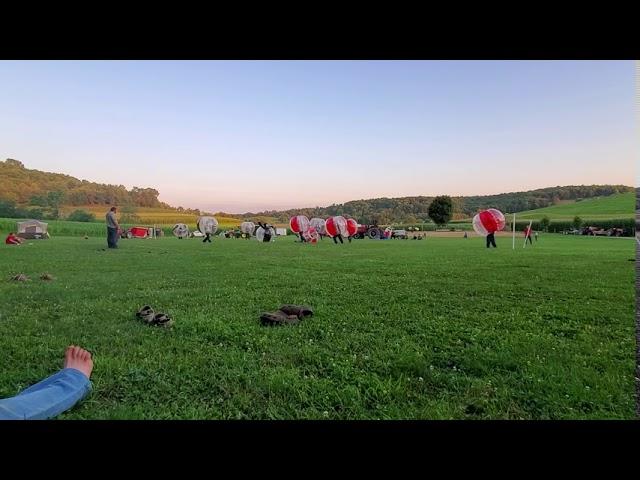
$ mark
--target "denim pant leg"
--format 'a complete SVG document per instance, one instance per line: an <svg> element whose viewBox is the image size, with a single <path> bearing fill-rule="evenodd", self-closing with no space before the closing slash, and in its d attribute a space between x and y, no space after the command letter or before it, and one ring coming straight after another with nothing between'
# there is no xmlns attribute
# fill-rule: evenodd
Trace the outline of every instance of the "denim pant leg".
<svg viewBox="0 0 640 480"><path fill-rule="evenodd" d="M52 418L71 408L88 394L91 390L91 384L88 378L78 370L71 368L65 368L44 380L26 389L16 396L5 399L0 399L0 420L40 420Z"/></svg>
<svg viewBox="0 0 640 480"><path fill-rule="evenodd" d="M108 236L107 240L109 248L113 248L117 247L117 228L107 227L108 232Z"/></svg>

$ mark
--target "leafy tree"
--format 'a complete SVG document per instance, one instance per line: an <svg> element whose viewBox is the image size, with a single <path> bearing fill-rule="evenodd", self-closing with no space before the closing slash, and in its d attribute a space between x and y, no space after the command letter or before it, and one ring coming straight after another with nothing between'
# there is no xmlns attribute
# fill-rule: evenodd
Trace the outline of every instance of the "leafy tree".
<svg viewBox="0 0 640 480"><path fill-rule="evenodd" d="M95 220L95 215L89 212L79 209L77 209L68 216L67 220L71 221L86 222L91 222Z"/></svg>
<svg viewBox="0 0 640 480"><path fill-rule="evenodd" d="M16 209L15 202L7 200L0 200L0 217L17 218L19 215L16 214Z"/></svg>
<svg viewBox="0 0 640 480"><path fill-rule="evenodd" d="M48 206L47 197L44 195L33 195L29 200L29 205L42 207L46 207Z"/></svg>
<svg viewBox="0 0 640 480"><path fill-rule="evenodd" d="M131 223L136 223L139 221L139 217L136 214L137 209L134 205L130 204L126 204L120 208L121 215L119 222L124 224Z"/></svg>
<svg viewBox="0 0 640 480"><path fill-rule="evenodd" d="M575 216L573 220L573 225L575 229L580 229L580 228L582 225L582 220L579 216Z"/></svg>
<svg viewBox="0 0 640 480"><path fill-rule="evenodd" d="M549 228L550 221L549 217L545 216L540 220L540 225L543 230L544 231L548 231L548 226Z"/></svg>
<svg viewBox="0 0 640 480"><path fill-rule="evenodd" d="M447 224L451 219L453 211L453 205L451 197L444 195L446 196L441 196L435 197L429 206L428 211L429 217L439 226Z"/></svg>

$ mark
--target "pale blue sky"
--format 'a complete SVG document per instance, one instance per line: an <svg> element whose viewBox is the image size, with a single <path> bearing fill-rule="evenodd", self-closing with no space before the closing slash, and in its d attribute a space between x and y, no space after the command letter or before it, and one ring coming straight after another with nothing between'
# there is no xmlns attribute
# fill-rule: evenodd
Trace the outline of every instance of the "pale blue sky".
<svg viewBox="0 0 640 480"><path fill-rule="evenodd" d="M64 173L98 182L158 188L161 199L173 205L236 213L268 209L314 206L382 196L489 194L571 184L616 183L634 185L638 150L634 68L632 61L207 61L64 61L28 62L0 61L0 158L16 158L30 168Z"/></svg>

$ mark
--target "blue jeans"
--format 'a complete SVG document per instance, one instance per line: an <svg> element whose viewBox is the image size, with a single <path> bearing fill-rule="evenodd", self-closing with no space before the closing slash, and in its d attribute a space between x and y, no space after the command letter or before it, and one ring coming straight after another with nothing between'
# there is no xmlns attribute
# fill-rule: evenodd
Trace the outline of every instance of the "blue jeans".
<svg viewBox="0 0 640 480"><path fill-rule="evenodd" d="M0 400L0 420L43 420L52 418L71 408L88 394L91 390L91 384L88 378L80 371L72 368L66 368L19 393L17 396Z"/></svg>
<svg viewBox="0 0 640 480"><path fill-rule="evenodd" d="M111 248L117 248L117 243L118 239L117 228L107 227L107 237L108 247Z"/></svg>

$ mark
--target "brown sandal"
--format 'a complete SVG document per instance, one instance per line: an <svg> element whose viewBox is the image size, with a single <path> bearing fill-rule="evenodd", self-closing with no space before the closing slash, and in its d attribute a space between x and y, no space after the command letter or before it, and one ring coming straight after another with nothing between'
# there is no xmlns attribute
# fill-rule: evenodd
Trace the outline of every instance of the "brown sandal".
<svg viewBox="0 0 640 480"><path fill-rule="evenodd" d="M263 312L260 316L260 320L263 325L268 326L277 325L292 324L296 324L301 320L295 315L288 315L282 311L278 310L274 312Z"/></svg>

